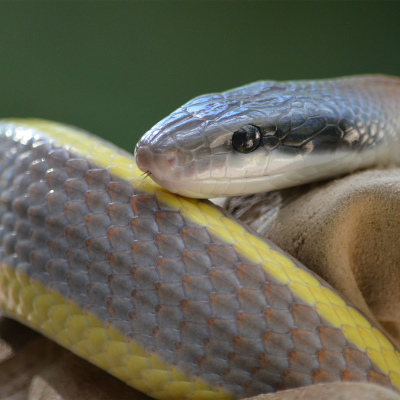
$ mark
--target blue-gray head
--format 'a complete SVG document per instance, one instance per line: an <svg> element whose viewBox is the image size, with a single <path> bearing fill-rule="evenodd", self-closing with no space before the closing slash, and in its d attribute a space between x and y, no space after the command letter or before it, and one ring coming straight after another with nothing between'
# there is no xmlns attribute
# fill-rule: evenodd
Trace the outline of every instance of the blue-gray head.
<svg viewBox="0 0 400 400"><path fill-rule="evenodd" d="M380 122L389 110L384 106L381 91L389 86L388 78L380 76L361 76L320 81L261 81L221 93L200 96L187 103L160 122L144 135L137 145L135 154L139 168L145 172L149 172L152 179L169 190L189 197L206 198L247 194L267 191L300 184L345 172L361 167L376 164L380 156L378 144L384 139L385 128ZM365 152L365 156L356 154L362 147L375 150Z"/></svg>

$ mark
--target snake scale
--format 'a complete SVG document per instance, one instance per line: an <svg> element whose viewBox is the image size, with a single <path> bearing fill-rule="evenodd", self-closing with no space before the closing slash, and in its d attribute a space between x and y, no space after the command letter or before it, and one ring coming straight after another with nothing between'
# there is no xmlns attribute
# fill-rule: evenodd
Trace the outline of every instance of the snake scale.
<svg viewBox="0 0 400 400"><path fill-rule="evenodd" d="M187 196L212 197L268 190L324 178L359 168L397 160L400 96L399 79L381 76L361 76L322 81L260 82L220 94L201 96L176 111L149 131L138 144L135 157L96 137L73 127L41 120L2 120L0 126L0 211L1 222L0 307L3 313L33 328L139 390L157 399L234 399L323 382L346 381L369 381L400 391L400 353L378 327L313 272L212 203L171 193L156 183ZM143 170L153 179L143 178Z"/></svg>

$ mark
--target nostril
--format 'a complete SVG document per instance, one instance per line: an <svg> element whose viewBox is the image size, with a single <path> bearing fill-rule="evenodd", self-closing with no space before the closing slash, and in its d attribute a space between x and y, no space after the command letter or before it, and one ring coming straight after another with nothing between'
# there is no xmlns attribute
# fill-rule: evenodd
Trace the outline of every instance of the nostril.
<svg viewBox="0 0 400 400"><path fill-rule="evenodd" d="M176 168L178 164L178 158L176 154L172 154L167 157L167 162L173 167L171 168Z"/></svg>

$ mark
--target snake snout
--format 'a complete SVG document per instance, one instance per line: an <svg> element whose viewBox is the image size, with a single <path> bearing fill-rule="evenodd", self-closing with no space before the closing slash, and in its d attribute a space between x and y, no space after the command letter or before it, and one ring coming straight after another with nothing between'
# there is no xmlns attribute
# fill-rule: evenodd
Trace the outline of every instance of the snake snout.
<svg viewBox="0 0 400 400"><path fill-rule="evenodd" d="M135 157L136 163L138 167L141 171L145 172L149 171L149 168L151 164L152 155L150 151L146 146L142 146L141 147L139 143L136 145L135 152Z"/></svg>
<svg viewBox="0 0 400 400"><path fill-rule="evenodd" d="M144 135L137 145L135 151L136 161L139 168L144 172L150 171L154 175L158 177L171 173L174 170L179 167L182 161L182 157L180 154L180 150L176 147L176 143L170 135L163 134L163 130L153 129Z"/></svg>
<svg viewBox="0 0 400 400"><path fill-rule="evenodd" d="M139 169L144 172L150 172L150 177L156 182L162 185L167 186L166 182L177 182L181 180L182 172L181 164L182 162L182 158L177 150L177 149L166 151L165 153L153 152L150 146L139 143L137 144L135 152L136 162Z"/></svg>

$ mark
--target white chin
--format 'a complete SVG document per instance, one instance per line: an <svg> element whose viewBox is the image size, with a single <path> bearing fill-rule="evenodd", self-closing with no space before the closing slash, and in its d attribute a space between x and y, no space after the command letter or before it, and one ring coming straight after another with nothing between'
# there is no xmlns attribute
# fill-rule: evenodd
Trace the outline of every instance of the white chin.
<svg viewBox="0 0 400 400"><path fill-rule="evenodd" d="M377 149L374 151L366 152L361 156L355 152L351 152L338 154L332 159L328 161L323 157L317 156L310 159L308 165L302 165L301 168L290 166L287 168L282 168L278 173L256 177L194 180L184 182L180 181L170 181L162 179L159 180L153 176L154 181L168 190L183 196L202 199L246 195L271 191L304 184L336 176L373 165L375 165L379 162L385 164L385 158L387 155L384 149Z"/></svg>
<svg viewBox="0 0 400 400"><path fill-rule="evenodd" d="M160 185L172 192L187 197L202 199L237 196L270 191L294 185L295 181L286 179L284 175L278 175L270 177L263 176L263 177L239 179L213 179L197 181L183 182L171 182L163 180L159 180L153 179Z"/></svg>

